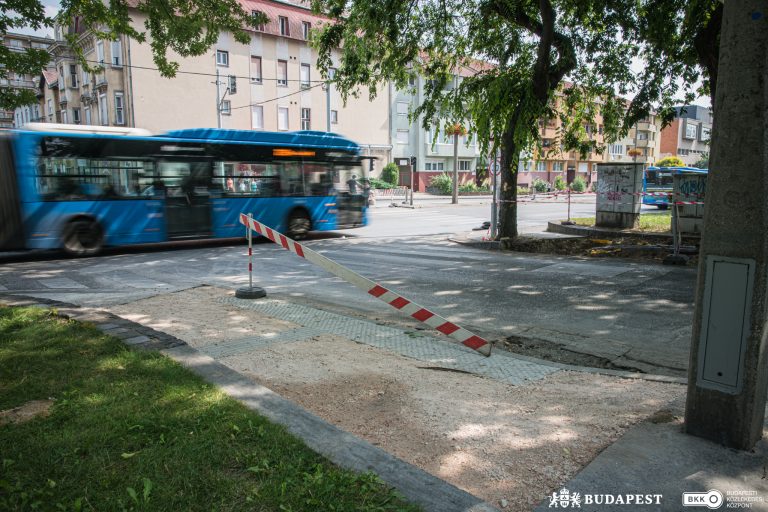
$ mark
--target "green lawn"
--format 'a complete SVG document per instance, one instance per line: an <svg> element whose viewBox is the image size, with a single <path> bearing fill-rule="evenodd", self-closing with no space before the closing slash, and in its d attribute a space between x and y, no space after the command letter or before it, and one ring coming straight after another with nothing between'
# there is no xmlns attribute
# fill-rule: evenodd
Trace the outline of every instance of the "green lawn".
<svg viewBox="0 0 768 512"><path fill-rule="evenodd" d="M251 411L169 359L157 354L133 350L90 326L62 319L40 309L0 307L0 411L7 411L35 400L53 400L48 415L39 415L28 421L10 423L0 417L0 460L0 510L199 511L416 511L372 475L360 475L338 468L285 431Z"/></svg>
<svg viewBox="0 0 768 512"><path fill-rule="evenodd" d="M671 213L667 211L668 212L652 213L643 214L639 216L639 227L634 231L647 232L669 233L671 229ZM589 217L587 218L572 218L571 220L582 226L594 226L595 222L595 217Z"/></svg>

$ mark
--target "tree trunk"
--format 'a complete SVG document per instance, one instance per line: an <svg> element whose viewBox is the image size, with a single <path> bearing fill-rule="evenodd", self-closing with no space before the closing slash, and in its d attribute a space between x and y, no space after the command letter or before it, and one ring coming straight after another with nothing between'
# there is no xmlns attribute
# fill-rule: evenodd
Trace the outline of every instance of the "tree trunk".
<svg viewBox="0 0 768 512"><path fill-rule="evenodd" d="M520 107L518 107L509 121L506 129L502 136L502 150L500 166L501 170L501 184L498 239L503 240L513 240L518 237L517 220L517 175L520 149L515 141L514 134L520 115Z"/></svg>

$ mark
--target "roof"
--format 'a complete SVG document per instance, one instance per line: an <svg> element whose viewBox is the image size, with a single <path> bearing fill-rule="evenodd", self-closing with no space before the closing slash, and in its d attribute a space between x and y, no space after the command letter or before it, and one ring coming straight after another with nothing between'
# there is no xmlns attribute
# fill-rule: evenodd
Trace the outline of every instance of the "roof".
<svg viewBox="0 0 768 512"><path fill-rule="evenodd" d="M46 84L50 86L58 81L59 75L56 70L52 70L42 69L42 76L44 79Z"/></svg>
<svg viewBox="0 0 768 512"><path fill-rule="evenodd" d="M304 40L303 31L303 23L307 22L313 27L330 22L328 18L315 15L307 8L296 5L266 0L238 0L240 4L246 12L260 11L266 15L270 21L264 25L264 30L258 30L250 29L257 33L262 33L294 39L300 40ZM288 35L281 35L280 30L279 18L284 17L288 19Z"/></svg>
<svg viewBox="0 0 768 512"><path fill-rule="evenodd" d="M262 145L276 145L292 147L322 147L354 152L359 152L359 144L338 134L316 131L272 132L245 130L236 130L201 128L174 130L157 136L169 138L226 142L238 142Z"/></svg>

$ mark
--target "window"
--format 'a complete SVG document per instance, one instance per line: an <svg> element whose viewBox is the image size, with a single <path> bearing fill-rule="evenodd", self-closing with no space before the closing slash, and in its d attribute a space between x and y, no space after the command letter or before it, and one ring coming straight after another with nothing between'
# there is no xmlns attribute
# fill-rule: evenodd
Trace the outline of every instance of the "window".
<svg viewBox="0 0 768 512"><path fill-rule="evenodd" d="M228 91L230 95L235 94L237 91L237 83L236 76L232 75L228 75Z"/></svg>
<svg viewBox="0 0 768 512"><path fill-rule="evenodd" d="M66 109L65 109L61 111L61 122L63 123L67 123L67 113Z"/></svg>
<svg viewBox="0 0 768 512"><path fill-rule="evenodd" d="M417 78L415 74L409 74L408 81L410 87L414 87L416 86Z"/></svg>
<svg viewBox="0 0 768 512"><path fill-rule="evenodd" d="M99 97L99 111L100 123L105 126L110 124L109 123L107 105L107 99L105 94L101 94Z"/></svg>
<svg viewBox="0 0 768 512"><path fill-rule="evenodd" d="M537 161L536 164L536 171L539 172L546 172L547 170L547 165L546 161Z"/></svg>
<svg viewBox="0 0 768 512"><path fill-rule="evenodd" d="M229 55L228 51L218 50L216 52L216 61L217 65L227 67L229 66Z"/></svg>
<svg viewBox="0 0 768 512"><path fill-rule="evenodd" d="M711 129L710 127L704 127L702 124L701 129L700 140L703 141L710 141Z"/></svg>
<svg viewBox="0 0 768 512"><path fill-rule="evenodd" d="M562 172L564 167L564 163L562 162L553 162L552 169L553 172Z"/></svg>
<svg viewBox="0 0 768 512"><path fill-rule="evenodd" d="M289 25L288 18L283 16L279 16L279 18L280 34L284 36L289 36Z"/></svg>
<svg viewBox="0 0 768 512"><path fill-rule="evenodd" d="M305 40L309 40L310 36L311 27L311 23L307 22L302 22L302 27L303 37Z"/></svg>
<svg viewBox="0 0 768 512"><path fill-rule="evenodd" d="M444 169L444 161L429 161L429 160L425 162L425 170L428 171L443 171Z"/></svg>
<svg viewBox="0 0 768 512"><path fill-rule="evenodd" d="M301 64L300 73L300 82L301 88L310 88L310 64Z"/></svg>
<svg viewBox="0 0 768 512"><path fill-rule="evenodd" d="M252 105L252 129L261 130L264 128L263 113L263 106L259 105Z"/></svg>
<svg viewBox="0 0 768 512"><path fill-rule="evenodd" d="M52 103L52 99L48 99L47 102L47 106L49 118L52 115L53 111Z"/></svg>
<svg viewBox="0 0 768 512"><path fill-rule="evenodd" d="M72 64L69 65L70 79L70 87L75 88L79 87L78 86L78 78L77 69L76 65Z"/></svg>
<svg viewBox="0 0 768 512"><path fill-rule="evenodd" d="M278 130L284 131L289 129L289 111L288 107L278 107Z"/></svg>
<svg viewBox="0 0 768 512"><path fill-rule="evenodd" d="M396 137L396 141L401 144L408 144L409 142L409 130L398 129L397 132Z"/></svg>
<svg viewBox="0 0 768 512"><path fill-rule="evenodd" d="M459 171L471 171L471 161L469 160L459 160Z"/></svg>
<svg viewBox="0 0 768 512"><path fill-rule="evenodd" d="M403 102L398 102L397 105L397 114L400 115L408 115L409 109L409 103Z"/></svg>
<svg viewBox="0 0 768 512"><path fill-rule="evenodd" d="M73 108L72 111L72 122L75 124L79 124L81 123L80 110L79 108Z"/></svg>
<svg viewBox="0 0 768 512"><path fill-rule="evenodd" d="M334 67L330 67L328 70L328 76L329 80L334 80L336 75L337 69Z"/></svg>
<svg viewBox="0 0 768 512"><path fill-rule="evenodd" d="M96 48L97 52L97 61L100 65L104 63L104 44L102 41L98 41L97 44Z"/></svg>
<svg viewBox="0 0 768 512"><path fill-rule="evenodd" d="M116 92L114 95L115 121L115 125L124 125L125 123L124 113L123 94L122 92Z"/></svg>
<svg viewBox="0 0 768 512"><path fill-rule="evenodd" d="M614 155L622 155L624 150L623 145L619 144L609 144L608 148L609 154Z"/></svg>
<svg viewBox="0 0 768 512"><path fill-rule="evenodd" d="M690 139L695 139L697 135L697 127L695 124L686 122L685 127L685 138Z"/></svg>
<svg viewBox="0 0 768 512"><path fill-rule="evenodd" d="M119 39L111 42L111 59L112 57L111 63L113 67L122 67L122 47L121 42Z"/></svg>
<svg viewBox="0 0 768 512"><path fill-rule="evenodd" d="M85 68L82 71L82 85L84 86L88 86L90 81L90 77L88 72Z"/></svg>
<svg viewBox="0 0 768 512"><path fill-rule="evenodd" d="M92 123L91 112L89 107L85 107L84 110L85 124L87 125L91 125Z"/></svg>
<svg viewBox="0 0 768 512"><path fill-rule="evenodd" d="M338 124L338 111L336 110L331 110L331 124Z"/></svg>
<svg viewBox="0 0 768 512"><path fill-rule="evenodd" d="M309 108L301 108L301 130L311 130L311 113Z"/></svg>
<svg viewBox="0 0 768 512"><path fill-rule="evenodd" d="M230 100L223 100L221 103L221 114L224 115L231 115L231 104Z"/></svg>
<svg viewBox="0 0 768 512"><path fill-rule="evenodd" d="M642 131L638 131L637 134L637 139L640 140L648 140L649 136L648 132Z"/></svg>
<svg viewBox="0 0 768 512"><path fill-rule="evenodd" d="M251 13L254 22L264 15L262 12L257 10L252 10ZM254 23L254 26L255 30L260 31L264 31L265 27L263 23Z"/></svg>
<svg viewBox="0 0 768 512"><path fill-rule="evenodd" d="M260 56L251 56L251 65L250 74L252 83L258 84L262 83L262 60Z"/></svg>
<svg viewBox="0 0 768 512"><path fill-rule="evenodd" d="M277 60L277 86L287 86L287 61L281 60Z"/></svg>

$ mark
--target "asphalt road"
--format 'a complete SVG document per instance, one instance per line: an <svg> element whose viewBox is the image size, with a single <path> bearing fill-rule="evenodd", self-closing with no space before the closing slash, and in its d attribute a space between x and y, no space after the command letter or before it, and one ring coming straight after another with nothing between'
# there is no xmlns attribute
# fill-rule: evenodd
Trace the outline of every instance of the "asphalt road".
<svg viewBox="0 0 768 512"><path fill-rule="evenodd" d="M494 340L516 335L557 343L568 349L609 359L617 365L651 372L680 374L687 365L695 274L695 270L620 260L602 260L491 252L450 243L445 233L466 232L488 218L488 205L467 203L456 206L437 202L419 209L377 207L372 210L370 227L316 237L306 245L458 323ZM83 305L106 306L201 285L215 285L234 289L247 283L245 246L220 244L138 252L130 251L92 258L70 260L51 258L0 262L0 292L50 298ZM256 243L254 280L274 297L284 297L387 322L410 322L386 305L320 269L268 242ZM565 206L546 203L525 205L521 210L522 232L543 226L547 220L560 218ZM594 205L580 205L580 215L594 211Z"/></svg>

